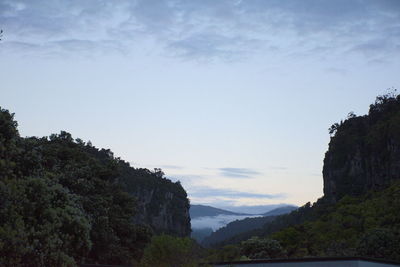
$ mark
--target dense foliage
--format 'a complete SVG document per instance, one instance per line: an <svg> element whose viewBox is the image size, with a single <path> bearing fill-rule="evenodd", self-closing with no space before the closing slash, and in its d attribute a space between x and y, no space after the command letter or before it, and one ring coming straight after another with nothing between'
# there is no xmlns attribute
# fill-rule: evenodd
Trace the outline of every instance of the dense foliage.
<svg viewBox="0 0 400 267"><path fill-rule="evenodd" d="M323 172L324 180L324 196L328 199L333 202L338 200L346 195L356 196L361 195L372 189L380 190L390 185L393 180L400 179L400 97L394 93L390 93L386 95L378 96L374 104L370 105L369 114L362 116L357 116L352 113L350 113L347 119L331 126L330 130L331 138L328 151L325 153Z"/></svg>
<svg viewBox="0 0 400 267"><path fill-rule="evenodd" d="M247 240L254 236L268 236L273 233L280 230L293 225L301 224L307 220L311 220L318 217L322 213L326 211L330 207L328 207L323 199L321 199L312 206L308 203L301 207L291 212L291 213L278 216L265 217L266 221L263 225L258 228L248 231L237 234L229 234L229 237L226 239L212 244L213 247L222 247L226 245L234 244L238 244L243 241Z"/></svg>
<svg viewBox="0 0 400 267"><path fill-rule="evenodd" d="M237 259L243 256L243 251L239 248L253 236L264 238L270 238L277 241L287 253L288 257L335 256L363 256L396 260L400 262L400 174L400 96L392 94L377 97L377 101L370 106L369 114L364 116L357 116L351 113L345 121L335 124L330 128L331 140L324 162L324 196L312 205L308 203L299 209L288 214L279 216L274 220L265 224L260 228L234 236L217 244L222 248L217 257L223 258L225 251L230 251L229 257Z"/></svg>
<svg viewBox="0 0 400 267"><path fill-rule="evenodd" d="M400 205L400 182L396 182L386 190L371 192L359 197L346 196L335 204L327 203L321 199L312 206L308 204L298 210L286 215L278 216L275 220L264 225L264 227L257 230L244 233L221 243L219 249L212 252L213 259L224 260L237 260L244 256L250 258L265 257L265 255L257 254L262 252L262 245L249 241L256 240L253 236L277 240L288 257L333 256L363 256L396 260L400 261ZM252 244L254 254L245 254L242 248L248 242Z"/></svg>
<svg viewBox="0 0 400 267"><path fill-rule="evenodd" d="M338 203L334 205L333 210L321 216L316 220L289 227L270 236L279 241L288 252L288 256L350 256L355 255L359 256L382 257L387 259L400 260L400 235L399 237L400 226L400 183L396 183L383 191L366 194L362 197L344 197Z"/></svg>
<svg viewBox="0 0 400 267"><path fill-rule="evenodd" d="M254 237L242 242L240 246L240 251L242 255L247 257L251 259L264 259L285 258L286 256L286 251L282 247L278 241L271 239L265 238Z"/></svg>
<svg viewBox="0 0 400 267"><path fill-rule="evenodd" d="M161 171L151 172L145 169L133 169L129 164L114 156L110 150L98 149L89 142L85 143L79 139L74 140L70 134L63 131L59 134L53 134L49 137L37 138L38 137L24 138L19 136L16 122L9 111L0 108L0 266L73 266L79 263L126 264L134 264L140 261L146 244L150 242L153 230L149 226L136 224L133 219L138 215L137 209L138 203L131 193L138 188L155 187L163 194L168 196L177 195L186 200L183 204L173 203L177 220L182 219L182 210L188 210L187 195L179 183L174 183L162 177ZM159 208L159 204L150 202L148 210L151 217Z"/></svg>
<svg viewBox="0 0 400 267"><path fill-rule="evenodd" d="M217 249L208 249L208 255L204 259L204 261L211 262L219 262L234 261L256 259L266 259L287 258L287 253L278 241L268 238L260 238L255 236L251 238L238 244L232 245L227 245Z"/></svg>
<svg viewBox="0 0 400 267"><path fill-rule="evenodd" d="M238 237L240 240L240 235L243 234L249 238L253 232L253 230L257 231L261 228L268 223L273 221L278 215L286 214L299 208L295 206L285 206L283 207L276 208L263 214L265 216L259 217L247 218L240 220L236 220L217 230L203 240L202 243L203 246L208 247L217 246L224 242L224 240L229 240L229 242Z"/></svg>
<svg viewBox="0 0 400 267"><path fill-rule="evenodd" d="M236 220L227 224L226 226L220 228L214 232L210 235L204 238L201 244L206 247L211 247L218 243L231 238L240 234L248 232L252 230L260 228L268 222L271 222L276 216L265 216L263 217L247 218L240 220Z"/></svg>
<svg viewBox="0 0 400 267"><path fill-rule="evenodd" d="M175 237L162 234L164 235L154 236L152 239L150 244L146 247L141 263L141 266L146 267L170 267L174 266L179 267L194 267L199 265L202 251L201 248L197 245L195 241L187 237L183 238Z"/></svg>

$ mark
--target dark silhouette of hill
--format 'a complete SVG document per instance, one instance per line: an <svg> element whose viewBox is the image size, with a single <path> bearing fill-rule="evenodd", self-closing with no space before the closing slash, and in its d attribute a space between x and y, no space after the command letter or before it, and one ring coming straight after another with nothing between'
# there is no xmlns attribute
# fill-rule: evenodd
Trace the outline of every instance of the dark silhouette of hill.
<svg viewBox="0 0 400 267"><path fill-rule="evenodd" d="M204 238L208 236L213 232L212 228L203 228L199 229L193 229L191 234L191 238L195 239L198 243L202 243L201 242Z"/></svg>
<svg viewBox="0 0 400 267"><path fill-rule="evenodd" d="M191 219L207 216L216 216L221 214L228 215L248 215L250 214L233 212L227 210L216 208L211 206L203 205L190 205L190 211L189 209Z"/></svg>
<svg viewBox="0 0 400 267"><path fill-rule="evenodd" d="M286 206L274 209L263 214L261 215L266 216L275 216L289 213L290 212L297 209L299 207L290 205L288 206Z"/></svg>
<svg viewBox="0 0 400 267"><path fill-rule="evenodd" d="M181 236L188 236L190 232L189 203L186 192L179 182L174 183L164 177L161 169L150 170L133 168L126 162L117 157L108 149L98 149L89 142L85 143L80 138L74 139L69 132L62 131L58 134L53 134L48 137L20 137L17 128L17 124L9 110L0 109L0 266L74 266L81 263L130 264L139 261L153 234L166 233Z"/></svg>
<svg viewBox="0 0 400 267"><path fill-rule="evenodd" d="M277 208L265 213L266 216L255 217L251 218L247 218L240 220L236 220L217 230L207 237L203 238L202 245L206 247L209 247L222 241L230 238L241 233L244 233L256 229L260 228L268 222L274 220L277 215L286 214L298 208L294 206L286 206Z"/></svg>
<svg viewBox="0 0 400 267"><path fill-rule="evenodd" d="M325 155L323 171L324 187L324 196L312 204L310 202L288 214L277 216L272 220L267 222L260 228L238 234L213 245L222 249L218 253L218 257L223 258L226 252L235 253L240 257L244 241L258 235L261 245L266 240L277 240L288 257L343 256L360 256L389 259L400 261L400 115L400 96L392 93L377 97L375 103L371 104L368 114L363 116L357 116L350 112L346 120L333 124L329 130L331 137L328 150ZM257 252L260 248L253 248Z"/></svg>

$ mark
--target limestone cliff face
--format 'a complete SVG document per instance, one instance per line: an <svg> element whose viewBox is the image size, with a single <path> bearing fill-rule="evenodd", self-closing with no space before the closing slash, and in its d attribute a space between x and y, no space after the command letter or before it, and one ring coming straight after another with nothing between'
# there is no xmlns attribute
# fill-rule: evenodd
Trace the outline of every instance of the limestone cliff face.
<svg viewBox="0 0 400 267"><path fill-rule="evenodd" d="M336 131L330 142L328 150L325 155L323 171L324 183L324 194L327 199L331 201L336 201L345 195L360 195L372 189L381 189L389 185L393 180L400 179L400 97L384 97L377 100L371 107L368 115L360 117L353 116L340 124L336 124Z"/></svg>
<svg viewBox="0 0 400 267"><path fill-rule="evenodd" d="M181 236L186 236L190 235L191 228L190 224L189 207L189 203L187 197L184 195L168 191L160 187L152 188L139 187L136 191L131 193L138 199L138 211L136 217L134 218L135 222L150 225L157 233L166 233Z"/></svg>
<svg viewBox="0 0 400 267"><path fill-rule="evenodd" d="M189 236L191 231L189 208L190 207L186 192L178 181L175 183L164 177L162 172L155 173L145 169L135 169L130 167L124 169L124 173L120 178L120 182L128 193L136 197L137 201L137 211L133 221L139 224L145 224L151 227L157 233L165 233L178 236Z"/></svg>

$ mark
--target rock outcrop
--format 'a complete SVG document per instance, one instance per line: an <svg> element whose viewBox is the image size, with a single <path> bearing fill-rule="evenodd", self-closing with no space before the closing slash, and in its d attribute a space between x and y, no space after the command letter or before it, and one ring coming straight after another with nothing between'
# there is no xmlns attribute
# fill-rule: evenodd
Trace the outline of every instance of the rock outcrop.
<svg viewBox="0 0 400 267"><path fill-rule="evenodd" d="M138 199L138 212L134 219L138 223L142 223L150 225L156 232L163 233L167 233L179 236L186 236L190 235L191 227L190 228L189 203L186 196L166 191L159 187L150 189L140 188L132 194Z"/></svg>
<svg viewBox="0 0 400 267"><path fill-rule="evenodd" d="M360 195L372 189L379 190L388 186L393 180L400 179L400 97L386 95L377 98L376 102L370 106L369 115L361 116L356 116L351 114L348 119L341 123L333 125L330 130L334 134L331 138L328 150L325 155L323 171L324 185L324 197L330 201L334 202L346 195Z"/></svg>
<svg viewBox="0 0 400 267"><path fill-rule="evenodd" d="M137 201L137 212L134 221L138 224L145 224L150 226L157 233L165 233L180 236L189 236L191 231L189 208L190 206L187 194L179 182L175 183L164 177L162 172L152 172L146 169L136 169L130 168L126 170L126 175L120 179L124 186L127 192L136 197Z"/></svg>

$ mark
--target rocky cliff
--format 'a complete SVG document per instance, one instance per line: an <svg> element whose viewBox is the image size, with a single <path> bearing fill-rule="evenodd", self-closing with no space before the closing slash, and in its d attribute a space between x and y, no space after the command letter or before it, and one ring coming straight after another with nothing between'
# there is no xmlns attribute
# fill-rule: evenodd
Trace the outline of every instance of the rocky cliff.
<svg viewBox="0 0 400 267"><path fill-rule="evenodd" d="M45 137L20 137L12 113L0 107L0 263L10 263L6 266L76 266L83 262L88 264L99 263L117 265L129 265L139 262L147 245L151 242L152 232L158 233L162 232L180 236L188 236L190 232L189 203L186 193L180 184L166 179L160 169L151 170L131 168L128 163L113 155L109 149L101 149L94 147L90 141L86 143L79 138L74 139L71 134L65 131Z"/></svg>
<svg viewBox="0 0 400 267"><path fill-rule="evenodd" d="M189 209L189 201L186 192L178 181L175 183L165 178L160 170L152 172L147 169L136 169L129 167L124 169L124 175L119 179L124 186L127 192L136 197L137 201L137 212L134 221L139 224L145 224L151 226L156 233L165 233L180 236L189 236L191 231Z"/></svg>
<svg viewBox="0 0 400 267"><path fill-rule="evenodd" d="M381 189L389 185L393 180L400 179L400 96L391 95L379 96L370 107L368 115L362 116L356 116L352 114L344 121L334 124L330 129L332 136L329 144L329 148L325 155L323 171L324 187L324 194L327 199L334 202L346 195L360 195L371 189Z"/></svg>

